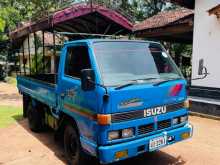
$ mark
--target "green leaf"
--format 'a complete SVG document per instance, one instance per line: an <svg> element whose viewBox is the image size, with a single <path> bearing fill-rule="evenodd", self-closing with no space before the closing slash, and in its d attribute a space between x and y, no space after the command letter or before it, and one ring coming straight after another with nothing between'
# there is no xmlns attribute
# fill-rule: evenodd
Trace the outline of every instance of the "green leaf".
<svg viewBox="0 0 220 165"><path fill-rule="evenodd" d="M5 26L6 24L5 19L4 21L1 17L0 19L0 32L4 32Z"/></svg>

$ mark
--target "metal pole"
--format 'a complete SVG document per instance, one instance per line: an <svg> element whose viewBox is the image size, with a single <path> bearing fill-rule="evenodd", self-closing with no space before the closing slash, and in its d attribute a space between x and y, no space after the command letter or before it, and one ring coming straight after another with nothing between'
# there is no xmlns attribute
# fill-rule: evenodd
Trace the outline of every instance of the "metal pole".
<svg viewBox="0 0 220 165"><path fill-rule="evenodd" d="M55 40L55 33L53 31L53 58L54 62L53 60L54 64L54 69L53 69L56 73L55 68L56 68L55 65L55 61L56 51L56 47L55 43L56 45Z"/></svg>
<svg viewBox="0 0 220 165"><path fill-rule="evenodd" d="M34 33L34 40L35 54L35 64L36 74L38 73L38 69L37 66L38 68L37 59L37 44L36 37L36 33Z"/></svg>
<svg viewBox="0 0 220 165"><path fill-rule="evenodd" d="M42 58L43 66L43 71L45 74L45 33L46 32L42 31L42 35L43 49L43 60Z"/></svg>
<svg viewBox="0 0 220 165"><path fill-rule="evenodd" d="M21 67L20 54L20 49L18 54L19 58L19 64L20 76L21 74Z"/></svg>
<svg viewBox="0 0 220 165"><path fill-rule="evenodd" d="M65 32L54 32L54 33L62 35L71 35L76 36L74 35L88 36L104 37L108 38L106 37L112 38L117 37L120 38L125 37L127 36L119 35L121 36L109 35L103 34L105 35L101 34L99 34L95 33L97 34L85 33L79 33ZM116 33L116 34L120 32L121 32L121 30L117 32Z"/></svg>
<svg viewBox="0 0 220 165"><path fill-rule="evenodd" d="M22 52L23 50L22 54L23 52L23 65L24 75L26 75L26 66L25 62L26 64L25 60L25 56L24 47L24 42L22 46Z"/></svg>
<svg viewBox="0 0 220 165"><path fill-rule="evenodd" d="M29 71L31 76L31 61L32 63L31 59L30 46L30 38L28 34L28 48L29 62Z"/></svg>

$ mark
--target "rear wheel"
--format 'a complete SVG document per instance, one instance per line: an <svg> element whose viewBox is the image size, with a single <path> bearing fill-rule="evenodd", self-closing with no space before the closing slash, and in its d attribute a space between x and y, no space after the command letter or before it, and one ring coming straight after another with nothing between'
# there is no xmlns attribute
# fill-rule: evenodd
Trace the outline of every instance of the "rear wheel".
<svg viewBox="0 0 220 165"><path fill-rule="evenodd" d="M27 108L27 113L28 121L30 129L34 132L39 132L43 130L43 117L41 109L38 108L40 107L36 105L34 106L33 107L33 102L31 101L30 100Z"/></svg>
<svg viewBox="0 0 220 165"><path fill-rule="evenodd" d="M67 124L64 133L64 143L65 155L68 165L86 165L86 160L87 156L82 150L80 142L79 137L75 128L70 124Z"/></svg>
<svg viewBox="0 0 220 165"><path fill-rule="evenodd" d="M27 110L29 102L29 97L27 95L23 94L23 117L26 118L27 116Z"/></svg>

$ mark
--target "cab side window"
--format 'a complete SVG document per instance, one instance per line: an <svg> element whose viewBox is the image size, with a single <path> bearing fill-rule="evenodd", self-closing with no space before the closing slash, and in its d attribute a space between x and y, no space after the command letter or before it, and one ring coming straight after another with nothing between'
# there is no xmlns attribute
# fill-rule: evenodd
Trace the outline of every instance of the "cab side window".
<svg viewBox="0 0 220 165"><path fill-rule="evenodd" d="M65 65L65 75L72 76L70 77L80 78L81 72L81 70L86 69L91 69L91 64L88 51L88 47L84 46L76 46L74 47L68 47L67 49L67 53Z"/></svg>

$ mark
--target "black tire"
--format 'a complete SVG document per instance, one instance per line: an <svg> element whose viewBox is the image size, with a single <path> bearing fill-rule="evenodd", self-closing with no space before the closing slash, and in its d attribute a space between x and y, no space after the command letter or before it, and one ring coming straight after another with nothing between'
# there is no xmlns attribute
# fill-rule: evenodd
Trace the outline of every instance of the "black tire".
<svg viewBox="0 0 220 165"><path fill-rule="evenodd" d="M64 145L65 155L68 165L86 165L86 162L88 155L84 152L83 151L80 143L79 136L76 130L71 124L67 124L65 128L64 135Z"/></svg>
<svg viewBox="0 0 220 165"><path fill-rule="evenodd" d="M27 110L29 102L29 97L27 95L23 94L23 117L26 118L27 116Z"/></svg>
<svg viewBox="0 0 220 165"><path fill-rule="evenodd" d="M29 103L27 109L27 115L28 119L29 127L31 130L31 131L36 132L41 132L43 129L44 124L43 123L43 117L42 112L37 105L35 106L34 107L32 101L29 101Z"/></svg>

